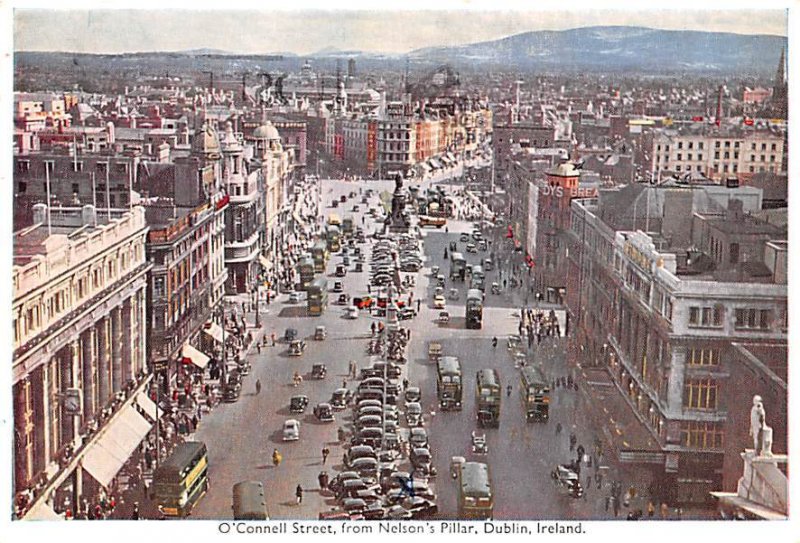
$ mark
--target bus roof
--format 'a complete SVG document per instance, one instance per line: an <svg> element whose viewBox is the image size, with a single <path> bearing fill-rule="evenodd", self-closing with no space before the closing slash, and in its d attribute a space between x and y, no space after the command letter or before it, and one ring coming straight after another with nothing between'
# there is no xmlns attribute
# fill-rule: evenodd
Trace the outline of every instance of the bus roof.
<svg viewBox="0 0 800 543"><path fill-rule="evenodd" d="M467 299L478 299L482 300L483 296L483 293L478 289L469 289L467 293Z"/></svg>
<svg viewBox="0 0 800 543"><path fill-rule="evenodd" d="M489 474L489 469L487 464L475 462L466 462L461 465L460 478L460 483L463 494L473 496L491 496L491 488Z"/></svg>
<svg viewBox="0 0 800 543"><path fill-rule="evenodd" d="M243 481L233 485L233 498L232 498L234 514L235 518L244 520L267 519L266 504L263 483L256 481Z"/></svg>
<svg viewBox="0 0 800 543"><path fill-rule="evenodd" d="M438 364L438 370L440 374L445 375L459 374L461 371L460 363L457 357L451 356L444 356L439 359Z"/></svg>
<svg viewBox="0 0 800 543"><path fill-rule="evenodd" d="M327 278L325 277L317 277L308 285L310 288L327 289Z"/></svg>
<svg viewBox="0 0 800 543"><path fill-rule="evenodd" d="M480 386L486 386L496 388L500 388L500 381L498 372L494 369L482 369L477 372L477 380Z"/></svg>
<svg viewBox="0 0 800 543"><path fill-rule="evenodd" d="M189 441L178 445L170 456L160 464L157 470L161 476L179 474L193 458L201 454L206 454L207 450L205 443L201 442Z"/></svg>
<svg viewBox="0 0 800 543"><path fill-rule="evenodd" d="M527 386L533 385L535 384L546 385L547 382L539 368L535 366L524 366L521 370L522 378L526 385Z"/></svg>
<svg viewBox="0 0 800 543"><path fill-rule="evenodd" d="M452 253L451 254L451 260L465 260L465 259L462 253L458 252L454 252Z"/></svg>

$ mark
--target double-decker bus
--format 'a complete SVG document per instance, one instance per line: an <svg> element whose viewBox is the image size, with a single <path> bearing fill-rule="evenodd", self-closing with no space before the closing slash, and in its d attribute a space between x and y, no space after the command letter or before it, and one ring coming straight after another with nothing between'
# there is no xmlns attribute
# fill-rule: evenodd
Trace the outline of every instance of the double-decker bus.
<svg viewBox="0 0 800 543"><path fill-rule="evenodd" d="M328 294L327 279L323 276L315 279L306 287L307 297L307 310L309 315L318 316L322 314L328 303Z"/></svg>
<svg viewBox="0 0 800 543"><path fill-rule="evenodd" d="M473 462L466 462L460 465L458 481L458 519L491 519L493 515L493 495L488 464Z"/></svg>
<svg viewBox="0 0 800 543"><path fill-rule="evenodd" d="M263 484L257 481L243 481L233 485L232 496L232 507L234 520L269 520Z"/></svg>
<svg viewBox="0 0 800 543"><path fill-rule="evenodd" d="M465 310L466 314L466 329L482 329L483 298L483 292L477 289L470 289L467 294Z"/></svg>
<svg viewBox="0 0 800 543"><path fill-rule="evenodd" d="M342 231L345 236L353 235L354 230L354 220L352 216L345 216L342 223Z"/></svg>
<svg viewBox="0 0 800 543"><path fill-rule="evenodd" d="M526 417L527 422L535 421L546 422L549 417L549 394L550 390L546 380L538 367L534 366L523 366L520 372L521 377L519 389Z"/></svg>
<svg viewBox="0 0 800 543"><path fill-rule="evenodd" d="M312 246L312 256L314 264L314 271L317 273L324 273L329 254L326 240L319 240Z"/></svg>
<svg viewBox="0 0 800 543"><path fill-rule="evenodd" d="M473 267L471 277L471 288L480 290L485 292L485 274L482 266L477 265Z"/></svg>
<svg viewBox="0 0 800 543"><path fill-rule="evenodd" d="M462 404L462 375L461 366L458 358L451 356L442 356L437 363L437 395L440 409L445 410L461 410Z"/></svg>
<svg viewBox="0 0 800 543"><path fill-rule="evenodd" d="M164 516L185 517L189 515L197 501L205 494L209 487L208 474L208 455L205 443L189 441L178 445L173 452L155 471L153 477L153 496L159 510Z"/></svg>
<svg viewBox="0 0 800 543"><path fill-rule="evenodd" d="M313 258L310 256L303 256L297 266L300 282L300 290L306 290L307 286L313 281L315 272L315 264Z"/></svg>
<svg viewBox="0 0 800 543"><path fill-rule="evenodd" d="M450 255L450 279L463 279L465 274L466 266L466 260L463 254L459 252L452 252Z"/></svg>
<svg viewBox="0 0 800 543"><path fill-rule="evenodd" d="M334 225L329 224L325 231L328 250L331 252L338 252L341 248L341 233L339 227Z"/></svg>
<svg viewBox="0 0 800 543"><path fill-rule="evenodd" d="M328 219L328 225L336 226L340 226L342 223L340 216L336 213L330 213Z"/></svg>
<svg viewBox="0 0 800 543"><path fill-rule="evenodd" d="M499 424L502 390L499 374L495 369L482 369L477 372L476 377L476 416L479 427L489 427L498 428Z"/></svg>

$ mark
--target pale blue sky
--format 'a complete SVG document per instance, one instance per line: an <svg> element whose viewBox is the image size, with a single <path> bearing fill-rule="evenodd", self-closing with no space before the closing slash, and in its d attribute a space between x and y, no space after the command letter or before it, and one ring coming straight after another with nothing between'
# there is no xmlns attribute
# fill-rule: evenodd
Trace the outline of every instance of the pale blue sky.
<svg viewBox="0 0 800 543"><path fill-rule="evenodd" d="M107 53L208 48L244 53L290 52L306 54L331 46L341 49L402 53L421 47L470 43L494 39L531 30L558 30L584 26L607 25L632 25L668 29L684 29L735 32L745 34L787 34L786 12L780 9L711 11L663 10L657 11L621 10L519 11L418 11L351 11L289 10L284 2L282 11L222 10L209 11L147 10L74 10L66 11L19 9L14 13L14 50L52 50Z"/></svg>

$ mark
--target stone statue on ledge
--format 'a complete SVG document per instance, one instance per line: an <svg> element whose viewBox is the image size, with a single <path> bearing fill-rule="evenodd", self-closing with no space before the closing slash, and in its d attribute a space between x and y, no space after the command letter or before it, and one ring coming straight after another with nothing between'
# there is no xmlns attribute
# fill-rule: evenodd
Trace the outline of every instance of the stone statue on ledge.
<svg viewBox="0 0 800 543"><path fill-rule="evenodd" d="M753 398L750 419L750 433L753 440L754 449L755 453L761 456L772 456L772 436L773 432L771 427L767 426L766 421L766 414L761 396L755 395Z"/></svg>

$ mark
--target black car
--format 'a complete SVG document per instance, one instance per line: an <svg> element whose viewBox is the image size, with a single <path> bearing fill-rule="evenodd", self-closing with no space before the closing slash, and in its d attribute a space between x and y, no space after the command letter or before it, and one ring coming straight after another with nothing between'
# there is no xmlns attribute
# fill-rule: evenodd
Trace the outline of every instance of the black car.
<svg viewBox="0 0 800 543"><path fill-rule="evenodd" d="M402 503L404 508L411 513L413 519L426 519L431 518L438 513L438 507L434 501L417 496L409 497Z"/></svg>
<svg viewBox="0 0 800 543"><path fill-rule="evenodd" d="M223 390L222 397L224 402L234 402L238 400L241 394L241 386L226 386Z"/></svg>
<svg viewBox="0 0 800 543"><path fill-rule="evenodd" d="M284 335L284 339L287 343L297 339L298 333L297 329L291 328L287 328Z"/></svg>
<svg viewBox="0 0 800 543"><path fill-rule="evenodd" d="M290 413L304 413L308 405L309 401L308 397L304 395L296 395L291 398L290 403Z"/></svg>

